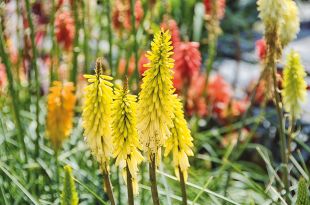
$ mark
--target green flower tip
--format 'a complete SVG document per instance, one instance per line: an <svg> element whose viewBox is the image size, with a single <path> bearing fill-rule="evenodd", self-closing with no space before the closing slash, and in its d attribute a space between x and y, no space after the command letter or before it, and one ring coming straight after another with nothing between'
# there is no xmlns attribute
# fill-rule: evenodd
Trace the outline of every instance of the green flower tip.
<svg viewBox="0 0 310 205"><path fill-rule="evenodd" d="M310 201L308 187L306 180L302 177L301 177L299 181L298 186L297 198L296 205L310 205Z"/></svg>
<svg viewBox="0 0 310 205"><path fill-rule="evenodd" d="M79 200L78 198L78 194L76 190L72 174L72 168L68 165L67 164L64 168L65 174L64 178L63 189L61 197L61 205L77 205Z"/></svg>

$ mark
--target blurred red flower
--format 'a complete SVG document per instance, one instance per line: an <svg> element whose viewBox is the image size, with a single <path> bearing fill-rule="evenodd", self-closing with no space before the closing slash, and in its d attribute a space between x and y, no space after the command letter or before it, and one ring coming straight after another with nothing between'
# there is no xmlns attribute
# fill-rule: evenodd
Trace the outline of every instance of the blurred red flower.
<svg viewBox="0 0 310 205"><path fill-rule="evenodd" d="M199 49L199 43L195 42L181 42L176 45L174 52L174 56L173 57L175 61L175 65L174 72L175 70L174 79L174 83L175 87L177 90L181 90L183 86L187 86L190 84L191 80L199 71L201 64L201 55Z"/></svg>
<svg viewBox="0 0 310 205"><path fill-rule="evenodd" d="M142 76L144 72L149 68L144 66L144 64L150 63L149 62L149 61L147 57L146 56L146 52L143 52L140 57L138 63L138 69L141 76Z"/></svg>
<svg viewBox="0 0 310 205"><path fill-rule="evenodd" d="M6 67L2 64L0 64L0 91L6 86L7 80L5 68Z"/></svg>
<svg viewBox="0 0 310 205"><path fill-rule="evenodd" d="M222 76L218 75L212 76L209 80L207 87L206 84L206 76L198 73L193 76L193 77L187 93L187 104L186 106L188 114L192 115L194 113L198 114L201 117L207 115L211 110L211 114L218 118L220 120L224 120L229 117L237 117L241 115L245 111L248 104L248 100L234 100L231 86L226 82Z"/></svg>
<svg viewBox="0 0 310 205"><path fill-rule="evenodd" d="M178 26L175 20L173 19L168 19L165 17L163 22L161 23L161 27L166 30L168 29L169 30L171 34L172 45L175 49L176 45L180 42L180 34Z"/></svg>
<svg viewBox="0 0 310 205"><path fill-rule="evenodd" d="M227 119L232 119L236 118L240 116L245 112L247 108L249 103L248 99L240 100L238 100L232 99L230 103L223 109L218 113L220 115L218 116L221 121L225 121Z"/></svg>
<svg viewBox="0 0 310 205"><path fill-rule="evenodd" d="M216 0L217 6L217 13L218 19L222 19L223 18L225 14L225 10L226 4L225 0ZM212 0L204 0L205 10L207 15L211 15L212 13Z"/></svg>
<svg viewBox="0 0 310 205"><path fill-rule="evenodd" d="M74 40L75 32L74 20L72 16L71 12L67 11L61 11L61 12L57 14L55 21L55 31L57 42L61 44L64 48L64 49L68 51L69 50L72 48L73 40Z"/></svg>
<svg viewBox="0 0 310 205"><path fill-rule="evenodd" d="M130 0L115 0L113 9L112 14L112 22L113 26L116 30L127 29L131 29L131 19L130 4ZM141 0L136 0L135 3L135 21L136 27L138 27L144 15L144 13L142 5Z"/></svg>
<svg viewBox="0 0 310 205"><path fill-rule="evenodd" d="M256 50L258 54L258 56L261 62L262 61L265 59L267 50L267 46L265 40L266 39L259 39L261 40L257 40L256 43Z"/></svg>
<svg viewBox="0 0 310 205"><path fill-rule="evenodd" d="M119 62L118 71L120 75L124 75L126 71L126 60L125 58L121 58ZM131 76L134 71L135 67L135 63L134 56L131 56L128 63L128 74L126 75Z"/></svg>
<svg viewBox="0 0 310 205"><path fill-rule="evenodd" d="M206 79L204 75L198 73L193 76L193 77L187 93L187 103L186 109L187 107L187 112L191 115L195 113L196 113L201 117L206 115L207 113L207 109L206 100L204 96L204 91L206 87L205 85L206 83Z"/></svg>
<svg viewBox="0 0 310 205"><path fill-rule="evenodd" d="M37 30L35 37L35 41L36 45L41 45L46 34L46 31L42 30L38 31Z"/></svg>
<svg viewBox="0 0 310 205"><path fill-rule="evenodd" d="M218 75L211 77L207 86L207 91L208 101L212 107L211 107L213 112L219 115L228 105L232 97L232 89L230 85L226 82L222 76Z"/></svg>

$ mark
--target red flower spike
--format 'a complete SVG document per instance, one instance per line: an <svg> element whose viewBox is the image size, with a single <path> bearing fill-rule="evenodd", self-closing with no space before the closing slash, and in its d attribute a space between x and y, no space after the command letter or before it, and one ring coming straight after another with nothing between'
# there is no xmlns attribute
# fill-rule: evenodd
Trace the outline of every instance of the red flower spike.
<svg viewBox="0 0 310 205"><path fill-rule="evenodd" d="M149 61L147 57L146 56L146 52L143 52L140 57L138 63L138 69L141 76L142 76L144 72L149 68L144 66L144 65L148 63L149 63Z"/></svg>
<svg viewBox="0 0 310 205"><path fill-rule="evenodd" d="M201 54L199 50L199 43L193 42L181 42L179 43L178 43L174 50L175 70L174 68L175 73L174 76L175 78L174 83L176 87L177 91L181 89L183 85L189 85L193 76L197 75L201 66Z"/></svg>
<svg viewBox="0 0 310 205"><path fill-rule="evenodd" d="M126 60L125 58L121 58L119 63L118 70L118 71L120 75L124 75L126 71ZM134 73L135 65L134 56L131 56L129 60L128 67L128 77L132 75L133 71Z"/></svg>
<svg viewBox="0 0 310 205"><path fill-rule="evenodd" d="M1 90L1 89L5 87L7 82L5 67L3 64L0 64L0 92Z"/></svg>
<svg viewBox="0 0 310 205"><path fill-rule="evenodd" d="M179 28L175 20L173 19L165 19L167 20L163 20L165 21L161 23L161 27L165 30L169 30L171 34L172 47L173 45L174 49L181 40L180 39L180 35Z"/></svg>
<svg viewBox="0 0 310 205"><path fill-rule="evenodd" d="M227 119L232 118L236 118L241 116L246 110L248 106L249 102L250 101L246 99L242 100L235 100L233 99L229 105L224 109L220 111L219 116L220 120L224 121Z"/></svg>
<svg viewBox="0 0 310 205"><path fill-rule="evenodd" d="M117 30L126 29L130 30L132 26L131 21L130 0L115 0L115 1L112 13L112 21L113 27ZM141 0L136 0L135 3L134 7L135 17L135 23L136 27L138 27L144 15L144 13L142 5Z"/></svg>
<svg viewBox="0 0 310 205"><path fill-rule="evenodd" d="M225 14L225 10L226 4L225 0L219 0L215 1L217 2L217 13L218 19L223 19L223 18ZM211 15L212 13L212 0L204 0L205 10L207 15Z"/></svg>
<svg viewBox="0 0 310 205"><path fill-rule="evenodd" d="M55 31L57 42L61 44L64 48L64 49L68 51L69 50L72 48L75 32L74 20L70 12L66 11L64 11L57 14L55 21Z"/></svg>
<svg viewBox="0 0 310 205"><path fill-rule="evenodd" d="M210 79L208 84L207 89L208 102L210 102L212 107L212 111L217 114L220 115L220 114L228 105L232 97L232 89L230 85L219 75L217 75Z"/></svg>
<svg viewBox="0 0 310 205"><path fill-rule="evenodd" d="M195 76L193 76L190 86L188 90L187 97L187 112L191 115L194 113L196 113L201 117L206 115L207 113L207 107L205 97L203 97L206 80L205 76L197 73Z"/></svg>

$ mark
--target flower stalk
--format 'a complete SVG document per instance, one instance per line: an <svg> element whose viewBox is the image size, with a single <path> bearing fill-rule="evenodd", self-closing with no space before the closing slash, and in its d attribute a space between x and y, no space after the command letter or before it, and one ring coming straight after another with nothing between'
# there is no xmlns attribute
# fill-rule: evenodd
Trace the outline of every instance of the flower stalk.
<svg viewBox="0 0 310 205"><path fill-rule="evenodd" d="M55 0L52 0L51 20L50 24L51 28L51 37L52 43L51 58L54 59L56 54L56 49L55 32L54 30L55 26L55 21L56 5ZM56 77L55 74L55 70L56 64L53 59L51 62L50 73L50 83L54 81Z"/></svg>
<svg viewBox="0 0 310 205"><path fill-rule="evenodd" d="M74 83L75 86L76 84L78 68L78 63L79 45L79 37L80 23L78 14L79 4L80 1L73 1L72 5L73 7L74 20L75 28L75 34L73 46L72 52L73 50L72 63L72 67L70 75L70 81Z"/></svg>
<svg viewBox="0 0 310 205"><path fill-rule="evenodd" d="M132 178L129 168L128 164L127 162L126 167L127 180L127 184L128 200L128 205L134 205L134 196L133 189Z"/></svg>
<svg viewBox="0 0 310 205"><path fill-rule="evenodd" d="M208 58L206 70L206 75L207 79L206 80L206 85L208 82L209 76L211 71L213 67L213 65L217 52L217 46L218 38L221 33L220 23L220 19L218 15L218 1L216 0L211 0L210 5L211 3L211 13L206 16L207 21L208 41Z"/></svg>
<svg viewBox="0 0 310 205"><path fill-rule="evenodd" d="M150 156L149 169L149 174L151 186L151 191L153 203L153 205L160 205L159 197L157 188L156 171L156 156L157 155L153 154Z"/></svg>
<svg viewBox="0 0 310 205"><path fill-rule="evenodd" d="M182 196L182 203L183 205L187 205L187 199L186 186L185 182L184 175L180 167L180 166L178 167L179 173L180 181Z"/></svg>
<svg viewBox="0 0 310 205"><path fill-rule="evenodd" d="M60 179L59 171L59 167L58 154L58 150L56 150L54 151L55 165L55 172L56 184L56 188L57 188L55 193L56 197L57 198L58 198L58 194L60 189L59 177Z"/></svg>
<svg viewBox="0 0 310 205"><path fill-rule="evenodd" d="M278 34L277 27L275 26L273 34L275 36L272 38L265 38L269 40L267 40L267 47L268 45L267 54L267 65L266 69L270 69L271 70L273 85L274 97L276 108L278 119L279 127L280 143L280 147L281 157L283 165L283 177L282 177L284 184L286 192L286 199L289 204L289 200L290 201L288 196L289 192L289 184L288 163L287 142L286 140L284 126L284 119L281 100L278 86L277 81L277 69L276 65L277 53L277 47L278 49L277 42L280 40L277 38Z"/></svg>
<svg viewBox="0 0 310 205"><path fill-rule="evenodd" d="M35 41L35 34L34 27L31 15L32 14L30 6L30 2L29 0L25 0L26 7L27 11L27 17L29 24L30 30L30 34L32 50L32 60L31 64L34 70L35 76L35 84L36 102L35 101L36 109L36 127L35 131L36 135L35 144L35 155L38 159L40 153L39 144L40 137L39 132L39 106L40 94L40 90L39 73L36 61L37 59L37 53Z"/></svg>
<svg viewBox="0 0 310 205"><path fill-rule="evenodd" d="M115 205L116 203L115 204L115 199L112 188L112 184L110 178L109 172L106 165L102 165L101 169L103 170L104 181L104 185L110 201L111 205Z"/></svg>
<svg viewBox="0 0 310 205"><path fill-rule="evenodd" d="M114 69L113 62L113 52L112 47L113 43L112 32L112 28L111 11L111 2L110 0L106 0L106 15L108 20L108 24L107 28L108 32L109 50L109 60L108 58L110 68L111 70L111 74L113 77L117 76L117 71L118 70Z"/></svg>
<svg viewBox="0 0 310 205"><path fill-rule="evenodd" d="M19 143L21 144L22 150L24 157L24 161L28 163L28 154L26 146L23 137L25 132L23 127L21 123L21 121L19 109L19 99L17 91L15 89L13 77L11 64L8 56L5 49L5 43L3 34L3 29L0 22L0 49L0 53L1 59L3 63L5 66L7 76L9 84L9 90L12 100L12 104L14 112L15 119L18 135Z"/></svg>
<svg viewBox="0 0 310 205"><path fill-rule="evenodd" d="M138 62L138 50L137 41L136 26L135 9L135 0L130 0L130 8L131 16L132 30L132 34L134 41L134 55L135 69L134 71L137 85L139 85L139 79Z"/></svg>

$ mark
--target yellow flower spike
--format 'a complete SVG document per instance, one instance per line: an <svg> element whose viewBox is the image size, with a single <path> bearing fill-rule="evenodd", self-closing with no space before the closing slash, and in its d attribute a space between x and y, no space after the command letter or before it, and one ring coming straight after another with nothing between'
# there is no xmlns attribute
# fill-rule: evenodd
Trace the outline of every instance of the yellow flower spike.
<svg viewBox="0 0 310 205"><path fill-rule="evenodd" d="M183 173L185 181L187 181L187 170L190 166L188 159L188 156L193 156L193 152L191 148L194 146L192 142L193 138L191 136L190 131L187 126L187 123L184 117L183 106L182 104L176 95L173 95L173 114L174 112L173 121L173 127L170 128L171 136L167 140L165 144L165 151L164 155L167 156L171 151L173 156L173 164L175 168L175 173L178 178L179 176L179 166Z"/></svg>
<svg viewBox="0 0 310 205"><path fill-rule="evenodd" d="M290 42L294 39L295 39L300 29L300 23L297 5L296 4L293 0L285 0L285 1L287 5L287 9L283 16L285 23L281 25L280 30L280 38L282 46L283 47L284 47Z"/></svg>
<svg viewBox="0 0 310 205"><path fill-rule="evenodd" d="M170 134L169 128L172 124L172 96L174 91L172 79L173 77L173 73L172 69L174 65L174 61L171 57L173 53L171 43L171 36L169 31L161 31L155 34L154 39L151 44L151 51L147 52L146 56L150 61L150 63L143 65L150 68L144 73L143 81L141 87L141 92L139 93L138 112L138 122L137 126L140 138L144 151L148 153L148 157L154 154L158 163L160 159L160 149Z"/></svg>
<svg viewBox="0 0 310 205"><path fill-rule="evenodd" d="M304 78L305 78L306 74L304 68L301 63L299 54L295 51L291 51L289 55L287 57L287 61L286 65L284 69L283 78L283 88L282 93L284 105L284 108L290 113L292 117L299 117L301 113L301 103L305 101L307 92L306 89L307 85Z"/></svg>
<svg viewBox="0 0 310 205"><path fill-rule="evenodd" d="M53 81L53 85L50 89L49 94L47 98L47 104L48 109L47 118L47 126L46 128L47 132L47 136L50 140L53 146L56 151L60 148L63 142L69 135L72 129L72 125L73 111L75 105L76 99L74 92L74 85L71 83L66 83L62 84L62 83L58 81Z"/></svg>
<svg viewBox="0 0 310 205"><path fill-rule="evenodd" d="M85 78L88 79L89 85L85 89L85 101L83 107L82 120L83 118L84 135L87 143L96 159L100 164L102 169L109 167L109 159L112 153L112 134L111 125L112 119L111 114L113 95L112 86L114 85L110 82L113 78L106 75L102 75L103 71L103 59L98 57L96 64L95 75L84 75Z"/></svg>
<svg viewBox="0 0 310 205"><path fill-rule="evenodd" d="M269 28L270 25L271 27L277 25L282 24L284 23L284 19L283 15L287 12L287 5L286 1L288 0L258 0L257 2L259 14L259 16L262 20L264 22L265 28L267 31Z"/></svg>
<svg viewBox="0 0 310 205"><path fill-rule="evenodd" d="M296 3L292 0L258 0L257 3L258 7L259 15L263 22L265 27L265 35L274 35L275 28L279 29L279 37L281 42L281 46L284 47L291 41L295 38L300 29L298 10Z"/></svg>
<svg viewBox="0 0 310 205"><path fill-rule="evenodd" d="M136 109L137 105L136 100L136 96L129 93L127 82L126 81L123 89L114 88L114 101L112 109L113 115L112 129L113 131L113 143L115 148L113 154L116 159L116 165L121 167L123 170L125 180L126 178L126 166L128 166L132 179L133 190L134 194L138 194L138 183L137 179L138 165L142 162L143 158L139 150L141 147L138 137L136 126L137 122L136 115Z"/></svg>

